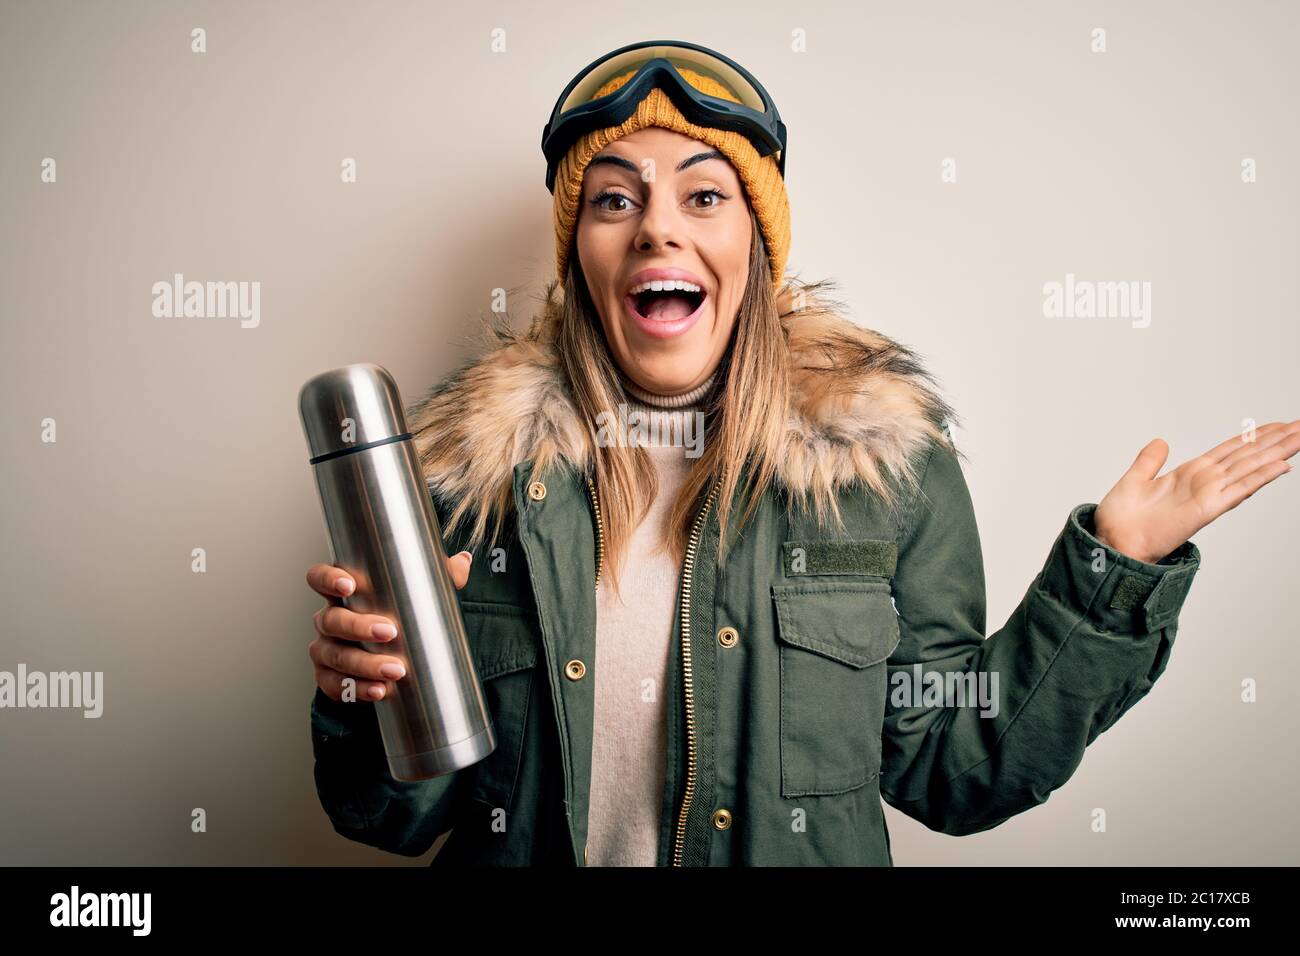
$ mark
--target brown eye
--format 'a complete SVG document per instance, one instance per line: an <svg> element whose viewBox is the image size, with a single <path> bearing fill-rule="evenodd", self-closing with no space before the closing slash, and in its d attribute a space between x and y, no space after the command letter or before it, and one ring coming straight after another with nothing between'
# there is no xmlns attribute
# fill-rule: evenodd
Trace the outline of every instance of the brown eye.
<svg viewBox="0 0 1300 956"><path fill-rule="evenodd" d="M627 197L621 194L609 191L604 191L591 200L591 204L597 208L605 211L616 212L626 211L626 206L614 208L606 205L607 201L616 200L626 204L631 201Z"/></svg>
<svg viewBox="0 0 1300 956"><path fill-rule="evenodd" d="M692 199L699 199L706 196L713 197L712 201L706 204L702 203L697 208L711 209L720 205L720 201L726 198L721 192L715 189L702 189L692 194Z"/></svg>

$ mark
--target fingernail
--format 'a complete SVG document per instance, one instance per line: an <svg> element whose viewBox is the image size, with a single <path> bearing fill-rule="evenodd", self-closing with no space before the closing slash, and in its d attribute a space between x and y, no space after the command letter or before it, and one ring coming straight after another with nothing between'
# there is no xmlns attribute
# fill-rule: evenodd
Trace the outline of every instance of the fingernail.
<svg viewBox="0 0 1300 956"><path fill-rule="evenodd" d="M346 595L352 593L355 587L355 583L349 578L340 578L336 583L336 588L339 593Z"/></svg>
<svg viewBox="0 0 1300 956"><path fill-rule="evenodd" d="M391 662L381 665L380 672L384 677L393 680L402 678L405 674L405 669L399 664Z"/></svg>
<svg viewBox="0 0 1300 956"><path fill-rule="evenodd" d="M380 699L384 696L385 690L382 686L372 686L369 691L370 696L375 699Z"/></svg>
<svg viewBox="0 0 1300 956"><path fill-rule="evenodd" d="M394 639L397 635L397 630L392 624L386 623L374 623L371 628L371 633L373 637L380 639Z"/></svg>

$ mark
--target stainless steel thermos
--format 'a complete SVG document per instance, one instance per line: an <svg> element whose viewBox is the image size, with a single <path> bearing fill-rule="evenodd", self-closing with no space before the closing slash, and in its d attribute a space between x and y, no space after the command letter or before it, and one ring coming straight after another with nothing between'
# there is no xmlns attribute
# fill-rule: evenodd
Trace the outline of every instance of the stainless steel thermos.
<svg viewBox="0 0 1300 956"><path fill-rule="evenodd" d="M391 773L398 780L423 780L473 765L496 749L495 731L469 648L455 588L446 567L441 531L406 423L399 392L389 372L376 364L362 363L331 370L306 381L299 393L299 409L320 496L333 563L349 572L357 588L341 602L352 611L385 615L400 631L392 642L362 642L367 650L401 658L407 673L401 680L387 682L385 698L374 703Z"/></svg>

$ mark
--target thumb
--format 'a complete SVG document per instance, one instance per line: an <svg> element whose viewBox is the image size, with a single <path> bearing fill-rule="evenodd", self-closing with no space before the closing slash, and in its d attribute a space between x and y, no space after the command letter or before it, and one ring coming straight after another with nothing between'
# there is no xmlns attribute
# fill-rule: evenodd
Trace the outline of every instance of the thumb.
<svg viewBox="0 0 1300 956"><path fill-rule="evenodd" d="M447 558L447 567L451 574L453 583L457 590L463 589L467 584L473 555L468 551L462 551Z"/></svg>
<svg viewBox="0 0 1300 956"><path fill-rule="evenodd" d="M1163 439L1157 438L1151 441L1141 450L1127 473L1125 477L1133 477L1148 481L1154 480L1168 459L1169 451L1169 446Z"/></svg>

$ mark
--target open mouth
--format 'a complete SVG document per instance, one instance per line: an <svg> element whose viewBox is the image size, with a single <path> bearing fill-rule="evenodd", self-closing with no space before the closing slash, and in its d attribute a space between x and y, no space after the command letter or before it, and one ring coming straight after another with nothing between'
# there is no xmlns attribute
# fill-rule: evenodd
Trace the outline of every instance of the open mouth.
<svg viewBox="0 0 1300 956"><path fill-rule="evenodd" d="M649 321L669 323L682 320L694 314L704 302L706 295L702 288L692 283L679 280L655 281L635 286L626 296L630 308L640 317Z"/></svg>

